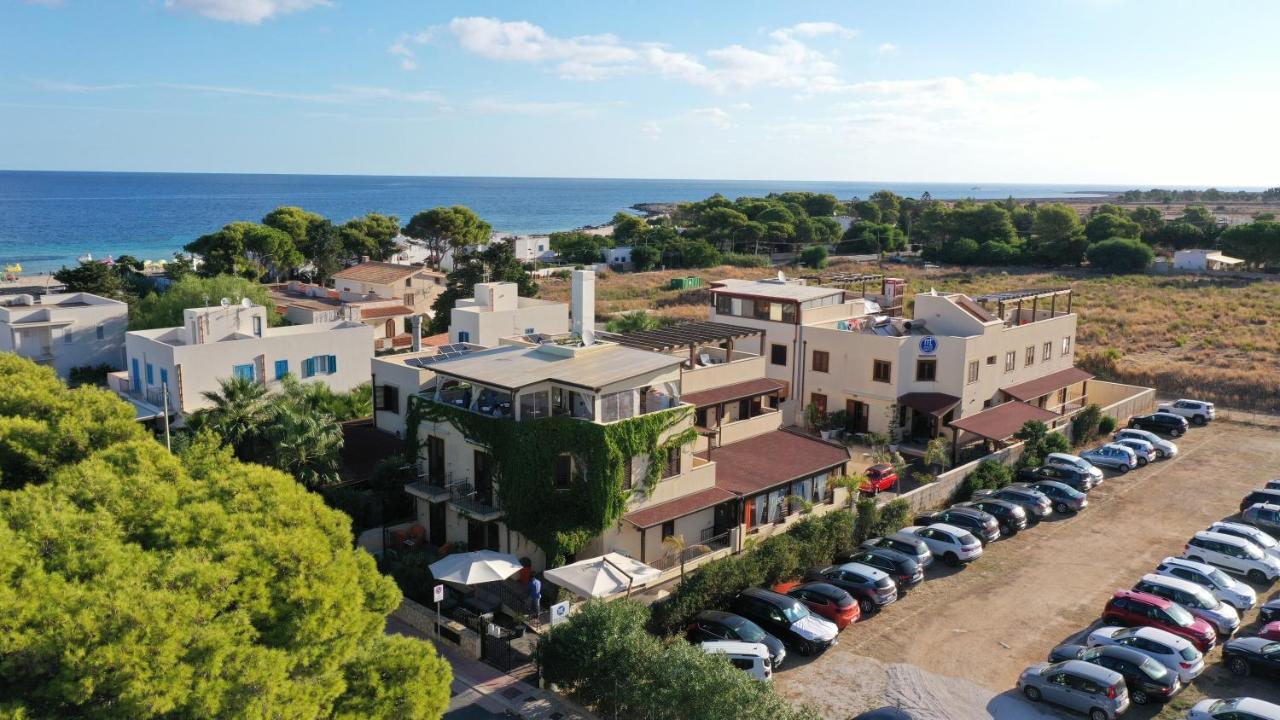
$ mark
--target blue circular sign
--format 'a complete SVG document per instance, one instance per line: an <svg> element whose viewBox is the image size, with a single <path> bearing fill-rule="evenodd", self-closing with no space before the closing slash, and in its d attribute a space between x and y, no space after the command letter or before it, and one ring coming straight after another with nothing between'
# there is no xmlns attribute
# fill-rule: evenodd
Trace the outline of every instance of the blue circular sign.
<svg viewBox="0 0 1280 720"><path fill-rule="evenodd" d="M938 343L934 336L923 336L919 342L919 348L922 354L934 354L936 351Z"/></svg>

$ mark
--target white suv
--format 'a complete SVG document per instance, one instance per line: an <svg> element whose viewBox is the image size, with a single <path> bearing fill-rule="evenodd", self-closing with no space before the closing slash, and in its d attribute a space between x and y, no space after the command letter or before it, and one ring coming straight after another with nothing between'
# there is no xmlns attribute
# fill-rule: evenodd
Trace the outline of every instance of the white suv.
<svg viewBox="0 0 1280 720"><path fill-rule="evenodd" d="M982 555L983 549L981 542L968 530L944 523L935 523L924 527L914 526L904 528L904 532L912 533L923 540L935 558L943 560L946 564L954 566L974 560Z"/></svg>
<svg viewBox="0 0 1280 720"><path fill-rule="evenodd" d="M1253 588L1243 582L1232 578L1214 566L1199 562L1177 557L1165 557L1156 570L1156 574L1170 576L1191 582L1206 588L1217 598L1231 605L1241 612L1251 609L1257 602L1257 595Z"/></svg>
<svg viewBox="0 0 1280 720"><path fill-rule="evenodd" d="M1206 531L1200 531L1195 534L1184 548L1183 557L1217 566L1227 571L1246 576L1251 581L1258 584L1273 582L1280 576L1280 561L1266 554L1261 548L1249 541L1232 535Z"/></svg>
<svg viewBox="0 0 1280 720"><path fill-rule="evenodd" d="M1179 415L1184 417L1194 424L1203 425L1215 417L1214 403L1187 399L1180 399L1173 402L1159 405L1156 411Z"/></svg>

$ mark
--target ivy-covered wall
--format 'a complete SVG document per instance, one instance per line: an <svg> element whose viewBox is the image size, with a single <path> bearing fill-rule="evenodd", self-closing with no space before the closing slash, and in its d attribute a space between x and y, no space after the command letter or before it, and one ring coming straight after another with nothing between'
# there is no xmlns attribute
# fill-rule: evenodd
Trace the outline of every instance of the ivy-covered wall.
<svg viewBox="0 0 1280 720"><path fill-rule="evenodd" d="M692 406L682 406L604 425L569 417L553 417L521 422L506 418L493 418L412 395L406 419L406 445L410 462L418 462L420 441L419 431L422 421L449 422L470 442L486 449L492 457L499 502L505 514L504 523L542 548L553 566L621 519L632 492L647 492L661 477L668 448L693 443L697 431L691 426L664 439L664 435L692 416ZM644 455L649 457L647 478L632 491L624 489L624 472L628 458ZM557 458L566 452L573 456L576 474L568 490L554 487L554 469Z"/></svg>

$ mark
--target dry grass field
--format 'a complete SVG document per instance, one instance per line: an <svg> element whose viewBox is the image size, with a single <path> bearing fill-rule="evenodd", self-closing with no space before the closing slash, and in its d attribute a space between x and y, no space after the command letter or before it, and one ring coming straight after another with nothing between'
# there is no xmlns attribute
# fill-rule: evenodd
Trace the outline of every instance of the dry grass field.
<svg viewBox="0 0 1280 720"><path fill-rule="evenodd" d="M1280 282L1173 276L1104 276L1080 271L1062 274L1032 269L924 269L899 265L873 266L834 263L829 270L875 272L908 279L912 294L933 288L972 294L1021 288L1070 286L1076 291L1074 309L1080 316L1077 362L1104 378L1156 387L1163 396L1195 396L1241 410L1280 411ZM770 277L776 269L721 267L708 269L603 275L597 284L598 316L603 320L625 311L644 310L672 320L706 319L709 299L705 286L708 280L729 277ZM549 277L541 282L543 298L568 300L568 281ZM686 291L668 289L673 277L701 276L705 288Z"/></svg>

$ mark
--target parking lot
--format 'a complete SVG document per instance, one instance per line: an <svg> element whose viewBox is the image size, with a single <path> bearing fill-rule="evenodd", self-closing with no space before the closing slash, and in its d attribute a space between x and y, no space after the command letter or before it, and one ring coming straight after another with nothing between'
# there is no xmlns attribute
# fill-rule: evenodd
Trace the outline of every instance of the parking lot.
<svg viewBox="0 0 1280 720"><path fill-rule="evenodd" d="M889 685L896 700L925 709L927 718L1038 717L1038 709L1024 702L1013 689L1019 673L1030 663L1043 661L1054 646L1082 636L1095 622L1114 589L1129 588L1165 556L1180 554L1187 538L1213 521L1232 515L1244 493L1280 476L1280 429L1221 423L1194 429L1178 441L1180 456L1119 476L1109 473L1107 481L1090 493L1090 506L1076 517L1056 517L1020 534L989 545L983 557L967 568L930 567L924 583L888 609L845 630L838 645L814 660L793 662L776 675L777 690L796 701L814 704L826 718L844 718L879 703ZM1206 657L1210 668L1162 712L1159 706L1133 707L1125 718L1180 717L1195 698L1246 694L1280 703L1280 690L1270 678L1236 679L1219 666L1220 649ZM1256 610L1246 614L1239 635L1256 633ZM1280 588L1257 587L1261 604Z"/></svg>

